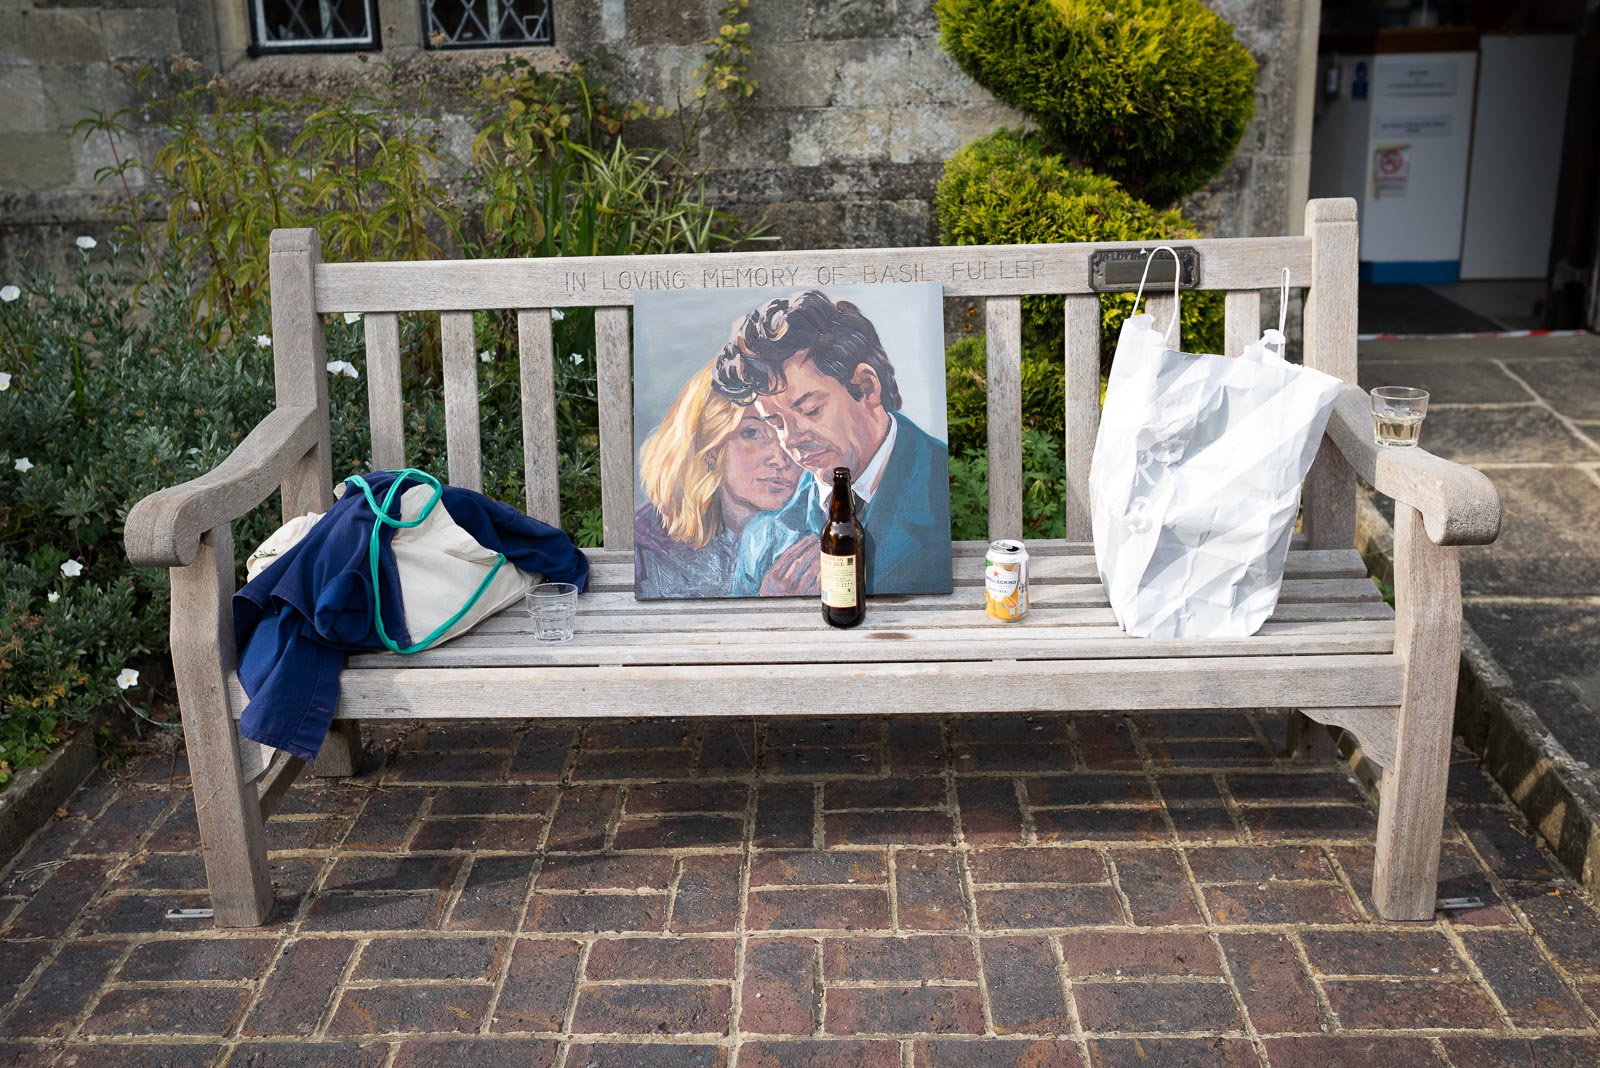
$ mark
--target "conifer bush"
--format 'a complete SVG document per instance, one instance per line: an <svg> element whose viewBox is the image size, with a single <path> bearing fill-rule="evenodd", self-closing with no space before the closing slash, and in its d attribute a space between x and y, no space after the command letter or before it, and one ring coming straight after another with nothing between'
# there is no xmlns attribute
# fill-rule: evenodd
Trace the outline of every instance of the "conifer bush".
<svg viewBox="0 0 1600 1068"><path fill-rule="evenodd" d="M1255 63L1224 21L1196 0L935 0L943 46L974 80L1031 118L1036 130L1002 129L968 144L948 161L934 198L941 242L953 245L1191 241L1201 233L1171 204L1204 186L1229 160L1254 112ZM1022 369L1025 470L1025 536L1059 536L1058 499L1051 498L1060 460L1041 445L1061 441L1064 309L1059 295L1022 299ZM971 337L947 352L952 496L969 506L986 494L983 340ZM1182 345L1190 351L1221 351L1223 336L1223 297L1217 293L1186 293L1181 302ZM1136 298L1131 293L1101 296L1101 359L1105 367Z"/></svg>
<svg viewBox="0 0 1600 1068"><path fill-rule="evenodd" d="M1157 205L1167 205L1203 187L1230 160L1254 111L1256 63L1234 36L1230 24L1196 0L936 0L942 43L964 71L982 86L1035 120L1053 148L1074 162L1117 180L1128 191Z"/></svg>
<svg viewBox="0 0 1600 1068"><path fill-rule="evenodd" d="M1003 129L965 145L948 163L936 190L935 209L942 243L957 245L1161 240L1184 241L1200 237L1199 231L1175 209L1158 209L1131 195L1114 180L1085 169L1071 167L1063 158L1048 151L1040 134ZM1030 363L1060 368L1064 313L1060 296L1023 297L1025 377ZM1181 333L1186 350L1220 351L1223 335L1223 302L1220 292L1186 292L1181 299ZM1123 321L1132 313L1134 294L1101 296L1103 356L1108 359ZM1048 417L1060 420L1059 408Z"/></svg>

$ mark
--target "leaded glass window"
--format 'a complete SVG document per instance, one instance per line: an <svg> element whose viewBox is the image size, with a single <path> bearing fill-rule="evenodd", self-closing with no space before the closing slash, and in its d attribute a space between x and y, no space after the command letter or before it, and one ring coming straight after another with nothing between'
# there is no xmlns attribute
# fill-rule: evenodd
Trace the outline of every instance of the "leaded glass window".
<svg viewBox="0 0 1600 1068"><path fill-rule="evenodd" d="M248 0L251 6L252 37L258 52L315 51L358 51L376 48L379 44L374 0Z"/></svg>
<svg viewBox="0 0 1600 1068"><path fill-rule="evenodd" d="M424 24L424 38L429 47L447 49L553 44L550 0L421 0Z"/></svg>

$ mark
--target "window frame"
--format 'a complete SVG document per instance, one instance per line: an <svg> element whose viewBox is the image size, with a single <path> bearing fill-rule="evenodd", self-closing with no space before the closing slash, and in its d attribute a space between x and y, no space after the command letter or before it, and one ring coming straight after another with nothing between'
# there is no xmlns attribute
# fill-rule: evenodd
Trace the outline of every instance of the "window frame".
<svg viewBox="0 0 1600 1068"><path fill-rule="evenodd" d="M553 47L556 43L555 22L554 18L556 3L552 0L545 0L548 31L546 41L489 41L458 43L447 43L441 47L433 44L430 22L432 0L418 0L418 8L421 27L422 48L427 51L450 52L489 49L508 49ZM465 4L473 0L463 0Z"/></svg>
<svg viewBox="0 0 1600 1068"><path fill-rule="evenodd" d="M374 52L383 50L382 29L378 0L362 0L368 20L369 34L367 38L316 39L278 43L264 40L265 0L245 0L249 37L248 54L253 58L279 54L344 53Z"/></svg>

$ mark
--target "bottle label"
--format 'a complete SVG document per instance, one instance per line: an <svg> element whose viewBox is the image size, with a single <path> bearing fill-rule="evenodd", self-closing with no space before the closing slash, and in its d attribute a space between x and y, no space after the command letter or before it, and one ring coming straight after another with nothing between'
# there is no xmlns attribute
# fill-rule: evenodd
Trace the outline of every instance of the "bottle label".
<svg viewBox="0 0 1600 1068"><path fill-rule="evenodd" d="M821 557L820 580L822 603L828 607L841 608L854 608L857 603L856 574L856 555L834 555L823 553Z"/></svg>

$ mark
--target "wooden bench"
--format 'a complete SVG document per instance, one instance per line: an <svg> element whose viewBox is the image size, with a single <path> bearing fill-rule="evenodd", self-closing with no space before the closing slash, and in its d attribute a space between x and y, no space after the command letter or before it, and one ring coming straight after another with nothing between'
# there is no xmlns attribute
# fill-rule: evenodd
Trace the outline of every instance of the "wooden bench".
<svg viewBox="0 0 1600 1068"><path fill-rule="evenodd" d="M1353 200L1309 203L1304 237L1199 241L1202 288L1225 290L1227 351L1235 355L1259 333L1260 291L1278 287L1282 267L1306 289L1304 361L1347 381L1304 495L1304 531L1290 555L1278 613L1252 638L1205 641L1143 640L1120 633L1102 594L1089 542L1088 475L1098 416L1099 299L1089 288L1090 245L907 248L590 259L321 264L315 230L274 231L270 269L277 407L215 471L142 500L129 515L125 542L134 563L172 568L172 653L216 924L229 928L262 924L272 901L262 822L300 768L281 754L269 767L233 727L241 706L228 602L236 577L230 524L281 488L284 517L328 509L332 499L323 315L363 312L374 468L405 466L396 312L441 313L449 482L477 489L481 482L473 310L517 309L528 513L559 523L550 307L595 306L605 548L592 552L593 582L580 601L578 639L556 648L532 644L520 610L509 610L461 640L419 656L355 655L344 670L339 717L314 771L348 775L359 760L358 720L564 716L748 716L756 709L815 710L800 694L826 689L852 714L1283 708L1350 730L1383 771L1373 898L1389 920L1427 920L1433 915L1459 651L1459 545L1492 542L1499 528L1499 498L1484 475L1419 451L1378 451L1366 400L1356 383L1357 225ZM1020 296L1051 293L1065 300L1067 539L1032 543L1034 611L1025 625L991 624L980 611L983 542L954 545L955 594L874 598L865 626L847 633L823 628L809 599L638 603L632 595L633 459L629 308L637 287L773 284L775 294L806 285L905 279L940 280L948 296L986 300L991 539L1021 535ZM1396 501L1396 610L1382 602L1353 547L1356 474ZM1169 314L1171 297L1150 300L1159 322Z"/></svg>

